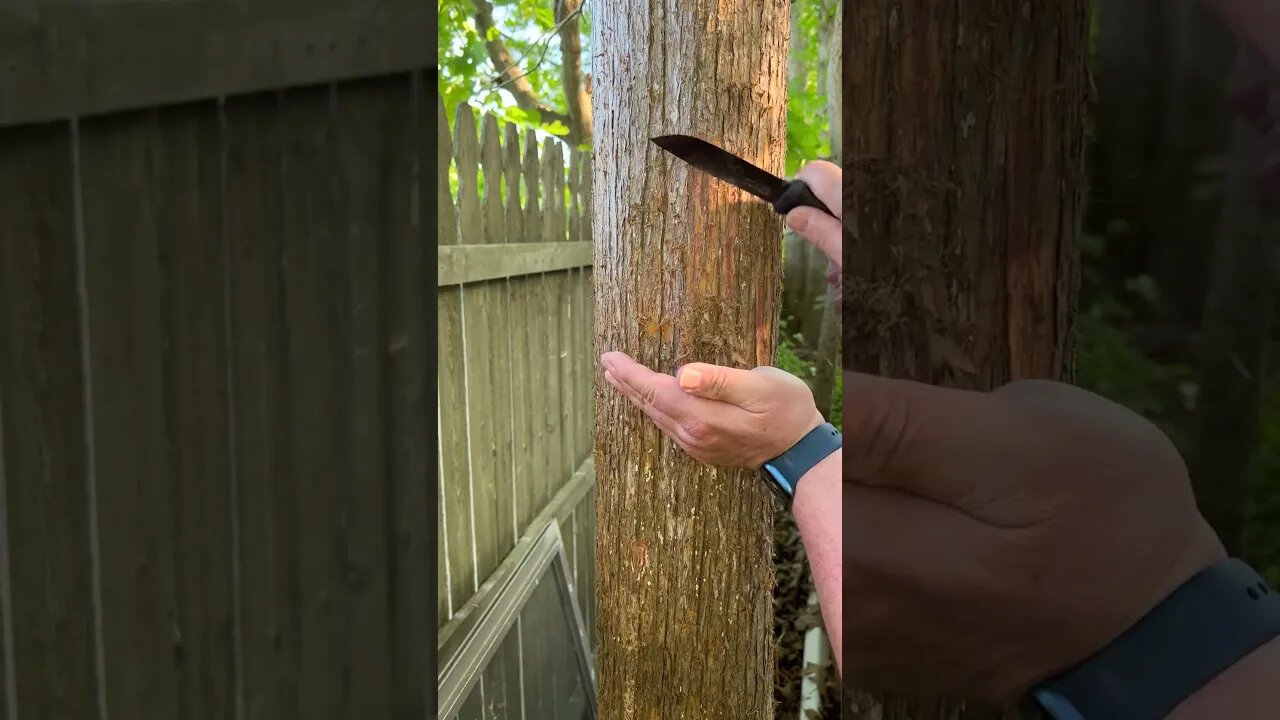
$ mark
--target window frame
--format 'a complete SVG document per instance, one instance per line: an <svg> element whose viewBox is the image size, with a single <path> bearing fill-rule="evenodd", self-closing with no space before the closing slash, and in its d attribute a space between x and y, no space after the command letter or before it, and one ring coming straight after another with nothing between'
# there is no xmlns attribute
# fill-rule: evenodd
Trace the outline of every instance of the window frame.
<svg viewBox="0 0 1280 720"><path fill-rule="evenodd" d="M561 609L569 626L576 636L573 643L581 681L587 695L589 717L595 720L597 689L582 617L570 585L568 565L558 520L551 518L524 548L523 553L506 577L502 578L480 605L472 609L440 649L439 693L438 714L439 718L453 718L460 709L526 605L534 590L549 571L558 590ZM515 552L522 552L518 544Z"/></svg>

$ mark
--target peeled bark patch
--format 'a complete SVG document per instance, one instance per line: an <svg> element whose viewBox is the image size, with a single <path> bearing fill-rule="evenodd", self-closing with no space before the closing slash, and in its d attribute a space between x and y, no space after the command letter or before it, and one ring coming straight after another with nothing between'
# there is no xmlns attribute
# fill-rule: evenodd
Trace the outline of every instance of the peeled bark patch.
<svg viewBox="0 0 1280 720"><path fill-rule="evenodd" d="M785 157L785 70L789 12L782 0L696 0L674 3L621 0L595 6L592 17L594 130L593 191L597 351L622 350L654 370L670 373L683 363L700 361L746 368L772 363L775 347L782 223L768 205L686 166L648 141L650 137L678 132L703 138L779 174ZM757 472L711 468L691 458L596 376L597 563L599 715L610 718L772 718L773 675L771 499Z"/></svg>

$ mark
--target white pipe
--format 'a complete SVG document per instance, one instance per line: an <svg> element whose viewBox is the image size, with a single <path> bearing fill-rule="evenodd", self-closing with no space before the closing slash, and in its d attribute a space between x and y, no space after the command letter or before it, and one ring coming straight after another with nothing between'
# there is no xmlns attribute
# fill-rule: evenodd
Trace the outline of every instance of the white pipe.
<svg viewBox="0 0 1280 720"><path fill-rule="evenodd" d="M827 639L821 625L816 625L806 631L804 639L799 709L799 720L810 720L809 710L813 709L815 718L821 707L821 690L826 667L831 662ZM810 596L808 605L817 616L818 602L817 593L813 592ZM803 671L811 666L815 669L812 674Z"/></svg>

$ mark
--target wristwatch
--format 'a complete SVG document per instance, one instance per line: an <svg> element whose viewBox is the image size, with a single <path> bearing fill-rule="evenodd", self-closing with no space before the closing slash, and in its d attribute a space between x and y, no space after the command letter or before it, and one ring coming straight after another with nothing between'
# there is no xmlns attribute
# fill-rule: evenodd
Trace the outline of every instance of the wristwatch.
<svg viewBox="0 0 1280 720"><path fill-rule="evenodd" d="M1211 566L1186 581L1124 633L1094 655L1032 689L1031 698L1052 720L1163 720L1174 708L1227 668L1280 634L1280 596L1251 567L1234 557Z"/></svg>
<svg viewBox="0 0 1280 720"><path fill-rule="evenodd" d="M842 435L831 423L824 423L811 430L790 448L776 457L764 463L761 469L768 487L789 507L794 498L796 487L801 477L817 464L842 446Z"/></svg>

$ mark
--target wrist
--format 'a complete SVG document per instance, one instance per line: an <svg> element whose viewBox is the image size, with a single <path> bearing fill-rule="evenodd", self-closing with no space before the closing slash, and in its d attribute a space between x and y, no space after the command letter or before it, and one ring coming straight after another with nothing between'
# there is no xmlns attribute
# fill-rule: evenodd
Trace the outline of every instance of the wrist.
<svg viewBox="0 0 1280 720"><path fill-rule="evenodd" d="M1177 706L1167 720L1207 720L1219 718L1231 718L1235 720L1260 720L1274 717L1275 709L1280 703L1280 686L1276 681L1280 674L1280 636L1256 649L1219 674Z"/></svg>
<svg viewBox="0 0 1280 720"><path fill-rule="evenodd" d="M812 414L803 422L792 424L788 421L786 426L781 433L775 428L770 437L760 439L765 440L757 444L756 449L757 453L747 457L744 461L744 466L752 468L759 468L767 462L790 450L815 428L826 422L822 415L815 407Z"/></svg>
<svg viewBox="0 0 1280 720"><path fill-rule="evenodd" d="M785 450L764 462L761 467L764 479L770 489L789 507L794 505L799 486L817 470L823 473L829 472L832 467L832 455L840 452L842 439L839 431L829 423L821 422L821 416L814 414L819 422L810 423L805 433Z"/></svg>
<svg viewBox="0 0 1280 720"><path fill-rule="evenodd" d="M837 449L815 465L800 477L793 502L793 513L800 514L802 509L812 504L829 504L832 500L831 488L838 489L841 473L842 449Z"/></svg>
<svg viewBox="0 0 1280 720"><path fill-rule="evenodd" d="M1215 562L1188 579L1126 631L1087 660L1040 684L1032 693L1051 717L1061 720L1101 717L1120 717L1138 720L1193 720L1226 717L1248 720L1273 717L1280 690L1275 681L1280 674L1280 598L1249 565L1235 558Z"/></svg>
<svg viewBox="0 0 1280 720"><path fill-rule="evenodd" d="M797 427L798 431L787 445L786 447L780 449L779 453L788 450L801 440L810 432L814 429L826 423L826 421L821 413L815 407L809 420Z"/></svg>

